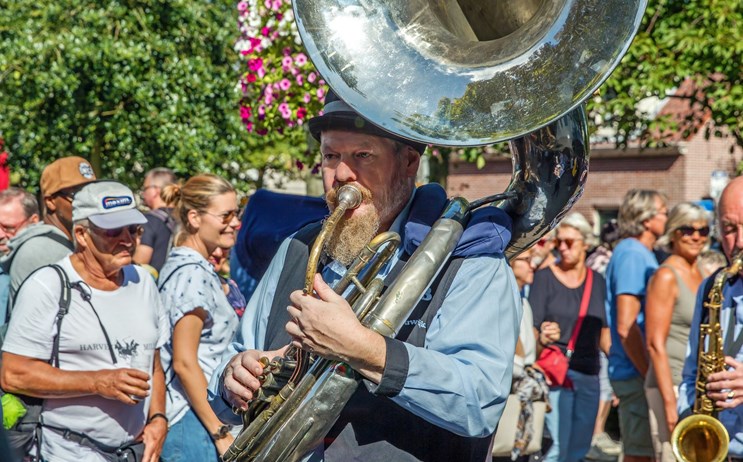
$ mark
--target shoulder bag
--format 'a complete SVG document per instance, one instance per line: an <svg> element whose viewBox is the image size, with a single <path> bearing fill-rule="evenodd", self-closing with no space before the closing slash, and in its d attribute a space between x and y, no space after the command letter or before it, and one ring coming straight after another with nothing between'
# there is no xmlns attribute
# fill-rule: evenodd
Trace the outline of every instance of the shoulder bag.
<svg viewBox="0 0 743 462"><path fill-rule="evenodd" d="M572 385L567 377L567 373L570 359L574 351L578 335L587 312L592 288L593 278L593 271L587 267L587 272L579 315L572 335L567 346L567 350L564 355L561 349L554 345L545 346L540 355L536 363L543 372L547 382L551 386L559 386L570 387Z"/></svg>

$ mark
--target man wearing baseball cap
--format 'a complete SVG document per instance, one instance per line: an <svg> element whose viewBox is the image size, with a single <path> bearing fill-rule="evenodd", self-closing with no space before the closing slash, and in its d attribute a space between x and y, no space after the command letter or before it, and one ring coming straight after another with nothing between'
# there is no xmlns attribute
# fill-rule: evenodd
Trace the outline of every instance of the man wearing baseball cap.
<svg viewBox="0 0 743 462"><path fill-rule="evenodd" d="M14 312L3 347L2 388L7 392L45 399L41 414L35 423L41 431L40 452L43 460L79 460L104 462L131 452L138 457L125 460L157 461L167 432L167 419L165 415L165 380L159 357L159 350L169 337L169 323L154 282L146 271L132 264L132 258L145 217L137 210L132 190L112 180L89 183L76 192L72 205L74 252L57 262L57 268L45 267L31 275L19 290ZM63 274L69 279L70 304L61 324L57 321ZM49 333L57 330L58 345L54 345Z"/></svg>
<svg viewBox="0 0 743 462"><path fill-rule="evenodd" d="M90 163L82 157L71 156L59 159L46 166L42 172L40 185L44 215L41 223L27 227L14 238L9 244L13 257L9 270L10 280L10 299L11 309L16 292L23 281L35 270L45 265L58 261L72 251L72 199L77 191L86 184L96 180L96 176Z"/></svg>

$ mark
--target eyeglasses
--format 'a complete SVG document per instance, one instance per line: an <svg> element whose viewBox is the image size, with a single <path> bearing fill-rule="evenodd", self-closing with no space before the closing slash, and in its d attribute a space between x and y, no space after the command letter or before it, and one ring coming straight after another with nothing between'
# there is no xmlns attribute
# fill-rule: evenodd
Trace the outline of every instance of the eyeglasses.
<svg viewBox="0 0 743 462"><path fill-rule="evenodd" d="M130 235L135 237L141 235L143 229L140 225L134 224L123 227L110 229L105 229L101 228L91 225L90 229L92 229L95 233L108 238L114 238L119 237L126 229Z"/></svg>
<svg viewBox="0 0 743 462"><path fill-rule="evenodd" d="M231 223L234 218L239 216L240 212L240 209L234 209L220 214L216 214L206 211L201 212L207 214L219 219L223 225L227 225Z"/></svg>
<svg viewBox="0 0 743 462"><path fill-rule="evenodd" d="M2 230L4 234L11 236L15 235L23 225L31 219L31 217L27 217L18 223L12 226L7 226L4 224L0 223L0 230Z"/></svg>
<svg viewBox="0 0 743 462"><path fill-rule="evenodd" d="M522 256L520 257L514 258L514 259L510 261L513 263L521 261L526 263L530 268L532 264L531 257L526 256Z"/></svg>
<svg viewBox="0 0 743 462"><path fill-rule="evenodd" d="M76 191L65 190L61 190L54 194L54 196L61 197L71 203L74 199L74 198Z"/></svg>
<svg viewBox="0 0 743 462"><path fill-rule="evenodd" d="M542 247L546 245L546 244L554 239L550 238L541 238L536 244L537 246Z"/></svg>
<svg viewBox="0 0 743 462"><path fill-rule="evenodd" d="M701 237L707 237L710 233L710 226L705 226L700 228L696 228L692 226L681 226L675 229L682 235L685 236L693 236L694 232L698 232Z"/></svg>
<svg viewBox="0 0 743 462"><path fill-rule="evenodd" d="M564 239L556 238L555 241L556 248L560 248L563 243L565 243L566 247L571 249L575 242L584 240L583 239L569 238Z"/></svg>

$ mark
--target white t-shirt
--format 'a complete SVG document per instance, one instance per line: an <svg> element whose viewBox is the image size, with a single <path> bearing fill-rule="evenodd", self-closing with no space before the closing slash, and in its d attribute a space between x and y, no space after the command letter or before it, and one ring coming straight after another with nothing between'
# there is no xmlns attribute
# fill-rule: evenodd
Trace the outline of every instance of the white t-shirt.
<svg viewBox="0 0 743 462"><path fill-rule="evenodd" d="M82 283L82 289L91 294L91 302L101 320L100 324L89 303L84 301L80 292L72 288L70 310L62 321L59 348L59 362L61 370L80 371L126 368L145 357L149 358L149 370L152 370L154 351L166 343L170 335L169 324L153 279L146 271L135 266L123 267L124 281L121 287L114 291L100 291ZM133 440L143 431L150 402L149 397L135 406L94 395L80 397L45 399L42 416L45 424L65 428L87 435L104 444L117 447ZM44 268L36 273L23 284L18 295L3 351L47 361L51 358L61 287L60 278L53 268ZM43 430L41 455L49 462L63 461L90 462L106 461L97 451L63 439L61 435L49 430ZM67 256L58 263L64 270L72 283L81 280ZM116 360L114 365L101 324L108 334Z"/></svg>
<svg viewBox="0 0 743 462"><path fill-rule="evenodd" d="M200 336L197 354L198 362L208 383L216 367L220 364L223 354L234 337L239 325L238 317L226 296L220 280L210 263L194 250L187 247L177 247L172 249L168 258L160 273L159 279L161 298L170 320L171 330L188 313L199 307L204 309L207 314ZM167 414L171 426L179 421L186 413L190 407L183 384L172 368L172 360L173 346L171 340L162 350L162 360L166 373L167 392L166 396Z"/></svg>

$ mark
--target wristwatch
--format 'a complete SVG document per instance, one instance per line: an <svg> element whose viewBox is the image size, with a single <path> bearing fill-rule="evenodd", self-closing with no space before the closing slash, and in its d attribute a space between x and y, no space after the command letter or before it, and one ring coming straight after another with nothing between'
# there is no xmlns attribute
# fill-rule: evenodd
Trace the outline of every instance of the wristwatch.
<svg viewBox="0 0 743 462"><path fill-rule="evenodd" d="M231 431L232 427L231 425L226 425L222 424L224 425L219 426L217 430L213 433L211 434L211 438L216 441L225 438L229 433Z"/></svg>

